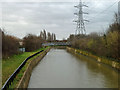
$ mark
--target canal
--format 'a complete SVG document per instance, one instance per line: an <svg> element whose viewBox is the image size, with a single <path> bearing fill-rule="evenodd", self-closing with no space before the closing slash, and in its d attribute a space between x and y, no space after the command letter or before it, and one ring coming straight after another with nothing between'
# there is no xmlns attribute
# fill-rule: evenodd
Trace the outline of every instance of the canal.
<svg viewBox="0 0 120 90"><path fill-rule="evenodd" d="M28 87L29 88L118 88L118 75L120 75L120 74L118 74L117 70L115 70L105 65L97 63L96 61L92 60L87 57L83 57L79 58L67 52L66 50L62 49L51 49L47 54L39 63L33 70Z"/></svg>

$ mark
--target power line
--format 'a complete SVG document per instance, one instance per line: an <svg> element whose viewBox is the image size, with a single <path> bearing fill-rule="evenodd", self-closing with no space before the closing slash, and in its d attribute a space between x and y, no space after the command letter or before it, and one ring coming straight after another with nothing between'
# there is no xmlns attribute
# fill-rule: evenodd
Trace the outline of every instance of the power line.
<svg viewBox="0 0 120 90"><path fill-rule="evenodd" d="M102 14L109 9L115 5L118 1L118 0L115 2L104 10L98 13L93 17L90 19L88 20L92 20L93 18L97 18L98 15Z"/></svg>

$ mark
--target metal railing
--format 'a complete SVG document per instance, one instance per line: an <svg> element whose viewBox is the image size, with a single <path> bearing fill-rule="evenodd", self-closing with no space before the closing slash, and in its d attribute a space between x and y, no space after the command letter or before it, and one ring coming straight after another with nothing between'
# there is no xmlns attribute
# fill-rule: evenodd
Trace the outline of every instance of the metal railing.
<svg viewBox="0 0 120 90"><path fill-rule="evenodd" d="M42 50L32 55L25 59L22 63L14 72L8 79L5 83L1 89L2 90L7 90L11 84L12 81L13 83L13 81L16 76L20 71L29 59L30 59L40 53L44 51L45 50Z"/></svg>

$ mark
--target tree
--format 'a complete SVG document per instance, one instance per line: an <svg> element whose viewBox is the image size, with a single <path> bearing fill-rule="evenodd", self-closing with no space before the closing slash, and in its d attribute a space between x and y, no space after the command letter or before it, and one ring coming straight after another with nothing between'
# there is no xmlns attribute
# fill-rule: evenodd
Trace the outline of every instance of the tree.
<svg viewBox="0 0 120 90"><path fill-rule="evenodd" d="M118 60L119 59L120 61L120 52L119 54L120 48L120 24L118 24L118 17L116 13L115 15L115 19L113 23L109 25L109 27L106 33L99 35L98 33L94 32L93 32L88 35L80 35L82 34L76 35L70 35L68 39L69 42L70 40L72 47L77 48L84 50L90 51L91 52L99 56L103 56L111 58L114 58Z"/></svg>
<svg viewBox="0 0 120 90"><path fill-rule="evenodd" d="M10 35L6 35L2 30L2 54L3 58L8 58L6 57L10 56L14 54L18 54L19 52L19 39L16 37Z"/></svg>
<svg viewBox="0 0 120 90"><path fill-rule="evenodd" d="M48 37L47 40L49 42L51 42L51 36L50 32L48 32L47 37Z"/></svg>
<svg viewBox="0 0 120 90"><path fill-rule="evenodd" d="M56 41L54 39L54 35L56 34L52 33L52 41Z"/></svg>
<svg viewBox="0 0 120 90"><path fill-rule="evenodd" d="M41 30L40 35L40 36L43 40L43 32Z"/></svg>
<svg viewBox="0 0 120 90"><path fill-rule="evenodd" d="M108 51L107 49L108 53L108 56L111 57L115 58L119 58L118 51L119 42L118 41L119 37L118 39L118 32L114 31L115 32L109 32L107 35L107 45Z"/></svg>
<svg viewBox="0 0 120 90"><path fill-rule="evenodd" d="M26 51L33 51L38 49L42 47L42 38L38 36L31 34L26 35L23 39L24 45Z"/></svg>
<svg viewBox="0 0 120 90"><path fill-rule="evenodd" d="M43 34L43 38L46 42L46 32L44 28Z"/></svg>
<svg viewBox="0 0 120 90"><path fill-rule="evenodd" d="M57 35L53 34L53 40L56 41L56 36Z"/></svg>

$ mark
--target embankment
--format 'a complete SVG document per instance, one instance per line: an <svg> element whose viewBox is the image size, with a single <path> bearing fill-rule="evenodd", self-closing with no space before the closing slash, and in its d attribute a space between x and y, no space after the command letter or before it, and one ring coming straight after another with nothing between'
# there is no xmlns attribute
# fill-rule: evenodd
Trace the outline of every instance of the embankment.
<svg viewBox="0 0 120 90"><path fill-rule="evenodd" d="M50 48L47 49L41 53L40 54L40 55L33 60L31 60L28 66L21 79L17 87L18 88L27 88L28 86L31 75L33 69L39 62L40 61L41 61L43 57L47 54L48 51L49 53Z"/></svg>
<svg viewBox="0 0 120 90"><path fill-rule="evenodd" d="M114 69L120 70L120 62L115 61L107 59L108 58L102 58L94 55L90 53L85 52L78 49L75 49L70 47L66 47L67 51L78 56L82 55L87 56L94 59L95 60L100 63L102 63L110 66L111 67L116 68Z"/></svg>

